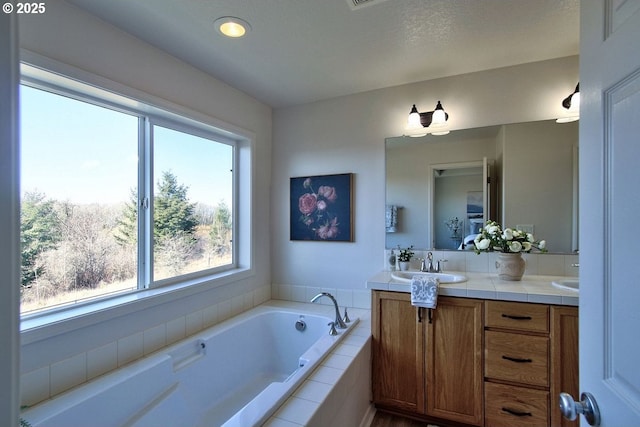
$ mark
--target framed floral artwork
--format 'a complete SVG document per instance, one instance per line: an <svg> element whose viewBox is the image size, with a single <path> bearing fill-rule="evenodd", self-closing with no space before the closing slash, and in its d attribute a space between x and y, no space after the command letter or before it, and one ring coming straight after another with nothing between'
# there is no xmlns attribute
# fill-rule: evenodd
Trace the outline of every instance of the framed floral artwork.
<svg viewBox="0 0 640 427"><path fill-rule="evenodd" d="M353 242L352 201L352 191L353 173L297 177L290 178L290 240L323 241L338 241Z"/></svg>

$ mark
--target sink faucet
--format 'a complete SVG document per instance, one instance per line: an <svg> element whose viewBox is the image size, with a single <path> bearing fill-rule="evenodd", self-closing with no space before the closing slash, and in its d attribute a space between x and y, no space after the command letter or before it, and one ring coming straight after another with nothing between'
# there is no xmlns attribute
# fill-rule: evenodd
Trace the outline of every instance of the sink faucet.
<svg viewBox="0 0 640 427"><path fill-rule="evenodd" d="M420 271L423 272L433 272L433 256L432 252L428 252L427 257L426 259L422 259L422 261Z"/></svg>
<svg viewBox="0 0 640 427"><path fill-rule="evenodd" d="M335 298L331 294L326 292L322 292L312 298L310 302L314 302L320 298L325 297L329 298L333 302L335 309L335 313L336 317L335 322L335 326L340 329L346 329L347 326L341 317L339 310L338 304Z"/></svg>
<svg viewBox="0 0 640 427"><path fill-rule="evenodd" d="M422 259L422 261L420 271L423 272L438 273L442 272L441 265L441 261L447 261L445 260L441 260L436 262L435 266L434 267L433 260L433 256L432 252L428 252L427 257L426 259Z"/></svg>

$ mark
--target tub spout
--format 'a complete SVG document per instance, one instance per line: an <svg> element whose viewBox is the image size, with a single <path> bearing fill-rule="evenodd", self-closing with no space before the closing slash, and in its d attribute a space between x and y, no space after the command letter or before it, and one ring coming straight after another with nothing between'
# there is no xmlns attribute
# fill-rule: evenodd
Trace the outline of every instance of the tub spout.
<svg viewBox="0 0 640 427"><path fill-rule="evenodd" d="M322 292L312 298L310 302L314 302L320 298L325 297L329 298L333 302L335 309L335 326L340 329L346 329L347 327L340 315L338 304L335 298L331 294L326 292Z"/></svg>

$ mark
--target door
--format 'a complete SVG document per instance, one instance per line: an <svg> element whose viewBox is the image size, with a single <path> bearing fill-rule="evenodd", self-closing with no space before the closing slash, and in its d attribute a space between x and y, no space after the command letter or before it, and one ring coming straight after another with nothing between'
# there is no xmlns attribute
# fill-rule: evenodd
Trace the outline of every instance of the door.
<svg viewBox="0 0 640 427"><path fill-rule="evenodd" d="M372 330L373 334L373 345L372 384L374 404L390 409L396 409L416 413L424 413L425 405L425 399L423 383L424 371L424 339L423 324L417 315L417 309L411 305L409 293L374 291L373 296Z"/></svg>
<svg viewBox="0 0 640 427"><path fill-rule="evenodd" d="M638 246L636 235L640 210L640 169L638 165L640 152L640 0L581 1L581 29L580 82L582 99L580 125L580 284L580 390L594 395L601 413L601 425L607 427L640 426L640 343L638 332L640 328L640 272L637 266Z"/></svg>
<svg viewBox="0 0 640 427"><path fill-rule="evenodd" d="M426 371L427 415L473 425L482 425L484 420L483 403L483 361L482 357L483 339L483 301L463 298L440 297L436 309L428 316L426 332L427 336L426 340L427 366Z"/></svg>

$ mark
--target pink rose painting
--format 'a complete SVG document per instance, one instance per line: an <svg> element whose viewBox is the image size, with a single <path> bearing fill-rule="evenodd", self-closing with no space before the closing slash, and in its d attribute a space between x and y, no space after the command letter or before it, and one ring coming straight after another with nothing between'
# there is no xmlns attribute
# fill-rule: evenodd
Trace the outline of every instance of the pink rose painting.
<svg viewBox="0 0 640 427"><path fill-rule="evenodd" d="M291 240L336 241L353 241L352 218L352 184L353 174L342 174L291 178L290 187L290 236Z"/></svg>

